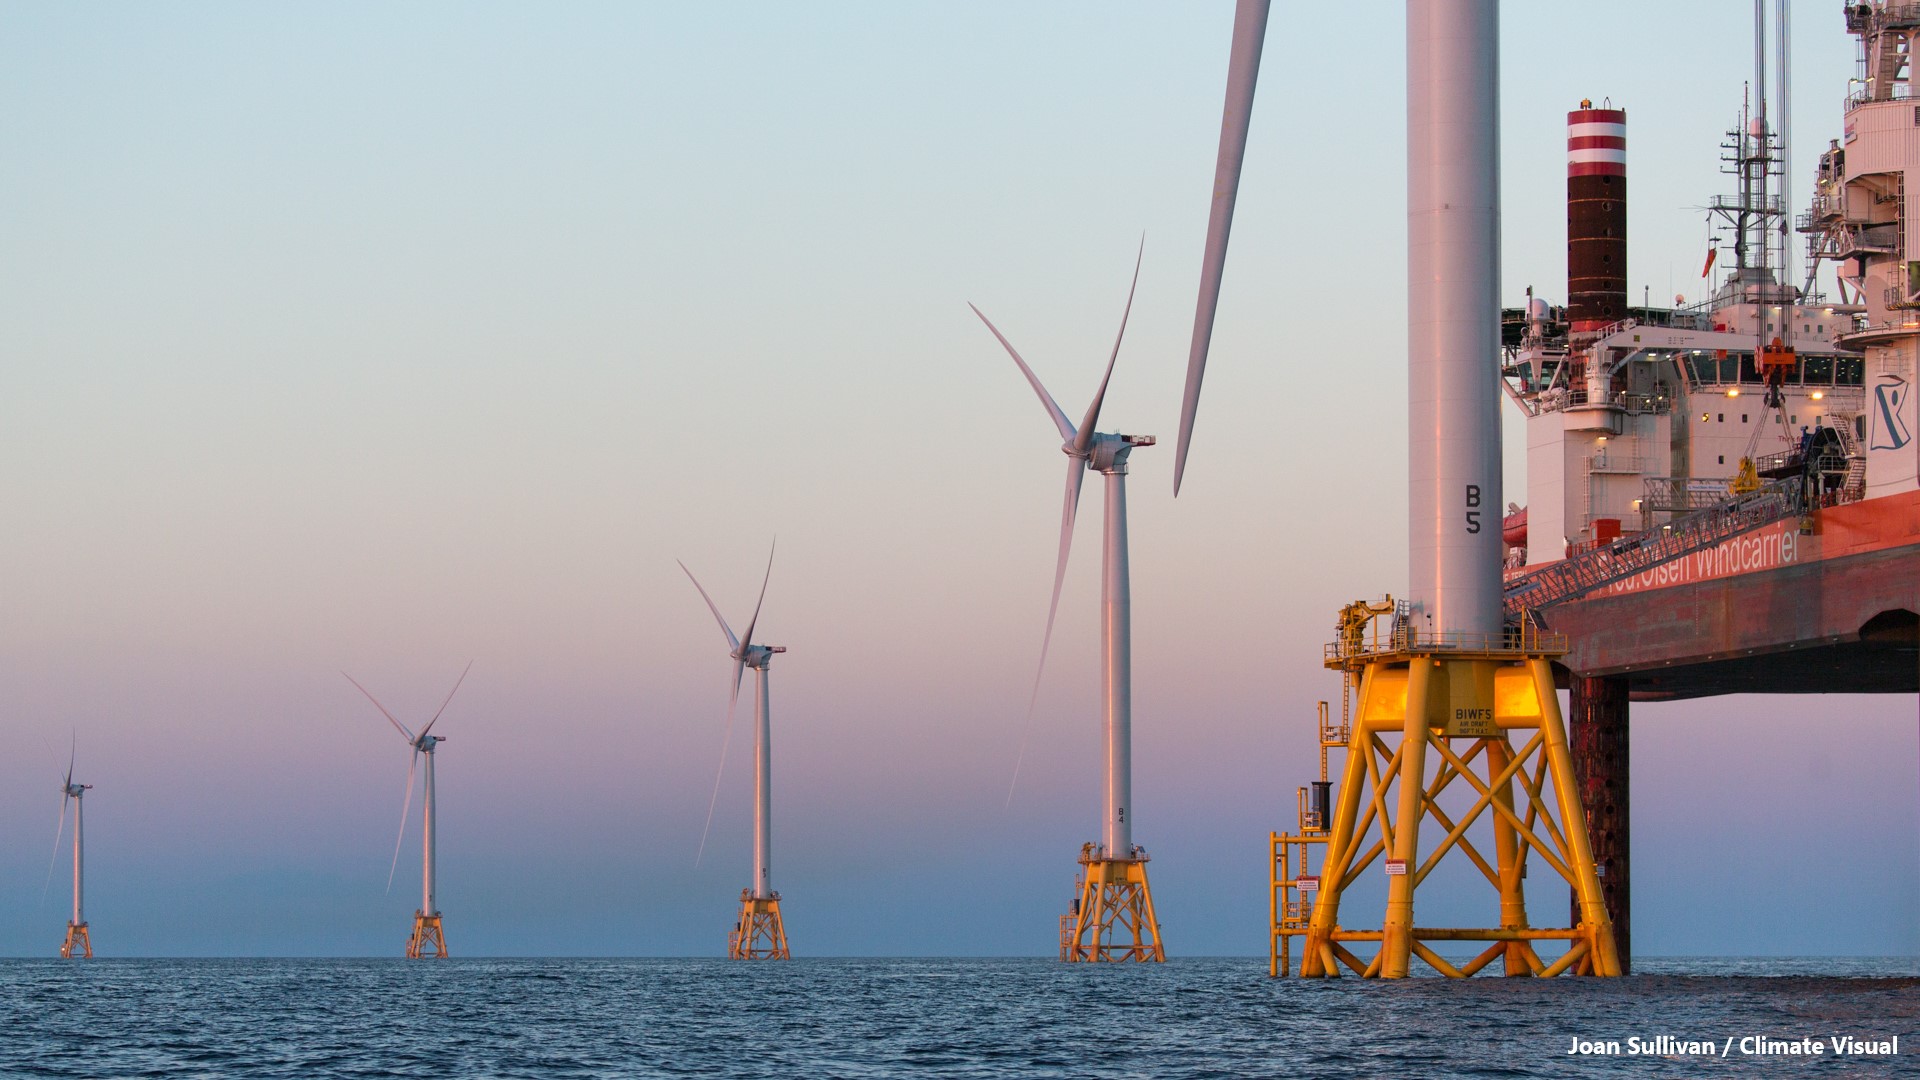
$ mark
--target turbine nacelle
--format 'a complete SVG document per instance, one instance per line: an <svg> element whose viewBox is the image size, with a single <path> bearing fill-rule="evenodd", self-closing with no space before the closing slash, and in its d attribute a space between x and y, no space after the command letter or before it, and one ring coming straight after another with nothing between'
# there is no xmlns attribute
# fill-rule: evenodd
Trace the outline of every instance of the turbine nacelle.
<svg viewBox="0 0 1920 1080"><path fill-rule="evenodd" d="M63 785L63 793L66 797L78 799L82 797L85 790L90 790L94 785L73 784L70 781Z"/></svg>
<svg viewBox="0 0 1920 1080"><path fill-rule="evenodd" d="M1070 456L1081 458L1089 469L1102 473L1123 472L1128 456L1134 447L1155 445L1156 437L1103 433L1096 433L1091 437L1086 453L1077 452L1071 443L1063 445L1063 451Z"/></svg>
<svg viewBox="0 0 1920 1080"><path fill-rule="evenodd" d="M446 741L445 737L422 734L412 744L415 750L421 753L433 753L435 747L438 743Z"/></svg>
<svg viewBox="0 0 1920 1080"><path fill-rule="evenodd" d="M788 647L748 644L730 655L744 667L755 670L767 670L773 655L786 652Z"/></svg>

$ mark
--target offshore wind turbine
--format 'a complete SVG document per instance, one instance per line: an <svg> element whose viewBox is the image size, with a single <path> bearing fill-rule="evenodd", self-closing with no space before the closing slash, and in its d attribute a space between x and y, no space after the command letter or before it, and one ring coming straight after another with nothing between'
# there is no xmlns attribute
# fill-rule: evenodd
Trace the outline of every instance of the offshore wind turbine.
<svg viewBox="0 0 1920 1080"><path fill-rule="evenodd" d="M745 634L737 637L684 561L679 563L719 624L734 662L732 686L720 770L724 772L726 745L730 740L732 718L745 672L750 669L756 673L754 864L752 886L742 889L740 912L729 934L729 959L790 959L778 894L770 886L771 835L771 736L768 671L772 656L787 651L786 647L753 644L753 637L770 576L773 554L771 549L760 595ZM709 828L721 778L718 773L706 820ZM707 832L704 826L700 845L703 852Z"/></svg>
<svg viewBox="0 0 1920 1080"><path fill-rule="evenodd" d="M1324 784L1326 749L1346 742L1338 802L1322 796L1320 822L1295 836L1276 834L1276 846L1324 844L1311 903L1289 899L1308 875L1285 881L1285 854L1274 860L1271 973L1282 973L1288 936L1304 936L1302 976L1331 978L1344 965L1364 977L1406 978L1415 956L1443 974L1463 978L1502 958L1508 976L1622 975L1620 955L1593 853L1552 672L1567 645L1526 621L1509 625L1503 609L1500 530L1483 526L1502 503L1499 351L1499 0L1406 0L1408 293L1408 540L1410 597L1400 605L1356 602L1342 610L1341 636L1324 655L1326 667L1342 671L1344 700L1356 703L1337 729L1320 722ZM1269 7L1268 0L1238 0L1212 206L1183 403L1175 486L1178 494L1212 330ZM1498 893L1499 928L1426 927L1415 920L1416 888L1446 855L1469 855ZM1573 892L1571 927L1549 929L1530 924L1525 899L1528 852L1537 852ZM1377 858L1383 860L1388 898L1378 931L1344 924L1341 898ZM1481 792L1481 800L1456 822L1440 809L1435 793L1459 777ZM1470 940L1489 943L1479 957L1457 968L1425 942ZM1483 813L1492 819L1496 856L1492 867L1463 838ZM1536 942L1566 940L1560 959L1543 964ZM1423 818L1444 829L1443 838L1421 847ZM1347 948L1355 941L1380 943L1370 963ZM1395 617L1386 634L1368 628L1389 612ZM1281 899L1304 915L1282 917ZM1550 772L1554 803L1542 798ZM1428 750L1439 760L1429 779ZM1515 735L1534 732L1517 750Z"/></svg>
<svg viewBox="0 0 1920 1080"><path fill-rule="evenodd" d="M1130 582L1126 505L1127 460L1134 448L1155 444L1154 437L1097 432L1096 426L1127 323L1140 266L1138 253L1132 283L1106 372L1078 428L1074 425L1011 343L977 307L969 305L1014 360L1058 430L1068 460L1057 565L1039 665L1043 670L1070 550L1078 500L1086 471L1099 472L1105 479L1102 610L1102 656L1105 745L1104 819L1101 842L1084 844L1079 861L1083 869L1071 913L1061 920L1061 957L1069 961L1162 961L1165 956L1146 874L1147 853L1132 840Z"/></svg>
<svg viewBox="0 0 1920 1080"><path fill-rule="evenodd" d="M380 711L407 741L411 751L403 813L389 880L390 890L408 817L416 772L422 770L424 777L422 844L422 899L405 952L407 958L445 958L448 954L443 935L442 915L437 906L436 875L437 815L435 775L435 753L437 745L446 738L429 734L472 667L471 660L438 710L417 735L401 722L350 675L345 675ZM424 770L417 769L424 756Z"/></svg>
<svg viewBox="0 0 1920 1080"><path fill-rule="evenodd" d="M84 869L83 794L93 786L73 782L74 755L71 750L69 767L62 785L63 795L54 848L56 861L64 827L67 805L72 803L75 828L72 845L72 909L60 953L63 959L71 958L77 953L83 958L92 959L89 929L84 916Z"/></svg>

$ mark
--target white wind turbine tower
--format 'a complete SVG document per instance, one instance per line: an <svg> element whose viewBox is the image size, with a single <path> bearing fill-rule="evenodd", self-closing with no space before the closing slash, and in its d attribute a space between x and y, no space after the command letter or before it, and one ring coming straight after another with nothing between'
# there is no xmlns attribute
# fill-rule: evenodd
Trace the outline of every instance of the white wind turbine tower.
<svg viewBox="0 0 1920 1080"><path fill-rule="evenodd" d="M74 756L71 750L69 767L62 785L62 806L56 832L54 859L56 863L64 825L67 805L71 803L74 809L75 828L72 851L72 908L60 954L64 960L77 954L86 959L92 959L89 929L84 916L84 873L83 796L93 786L73 783Z"/></svg>
<svg viewBox="0 0 1920 1080"><path fill-rule="evenodd" d="M753 644L753 637L770 574L773 556L772 549L759 598L745 634L737 637L685 563L679 564L701 595L721 628L735 665L721 765L724 772L726 744L730 739L732 717L745 671L752 669L756 674L755 801L754 870L752 887L742 890L740 912L729 938L729 959L790 959L778 894L770 886L771 830L771 799L770 714L768 671L772 656L786 651L786 647ZM719 785L718 774L706 821L710 825ZM706 834L704 827L700 846L703 852Z"/></svg>
<svg viewBox="0 0 1920 1080"><path fill-rule="evenodd" d="M1104 433L1095 430L1131 309L1132 285L1105 375L1077 429L1012 345L976 306L972 308L1023 372L1063 438L1062 449L1068 460L1058 557L1040 663L1043 670L1068 558L1080 491L1086 470L1098 471L1105 479L1102 615L1103 706L1106 750L1105 800L1102 842L1084 844L1079 862L1083 869L1072 911L1060 921L1060 956L1065 961L1161 961L1164 953L1147 878L1147 853L1132 842L1130 582L1126 506L1127 459L1134 447L1154 445L1154 437ZM1137 254L1133 283L1136 287L1140 262Z"/></svg>
<svg viewBox="0 0 1920 1080"><path fill-rule="evenodd" d="M471 660L438 710L416 736L350 675L346 676L380 711L407 741L412 750L402 818L389 879L390 888L411 805L411 799L417 767L425 758L422 840L422 902L415 914L414 926L406 948L407 958L445 958L448 954L444 940L441 914L437 907L436 890L436 824L435 749L446 738L429 734L472 667Z"/></svg>

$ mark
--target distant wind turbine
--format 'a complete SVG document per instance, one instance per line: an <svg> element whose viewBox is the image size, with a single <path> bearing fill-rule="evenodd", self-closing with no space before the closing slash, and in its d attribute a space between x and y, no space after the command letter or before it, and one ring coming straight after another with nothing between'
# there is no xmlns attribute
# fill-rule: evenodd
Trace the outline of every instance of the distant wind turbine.
<svg viewBox="0 0 1920 1080"><path fill-rule="evenodd" d="M70 761L62 787L62 801L54 846L54 859L56 863L63 832L67 806L72 803L75 828L72 851L72 911L60 952L62 959L71 958L77 954L86 959L92 959L89 928L84 916L84 872L83 795L93 786L73 783L73 770L78 741L70 751ZM50 863L49 880L52 868Z"/></svg>
<svg viewBox="0 0 1920 1080"><path fill-rule="evenodd" d="M1129 317L1140 266L1138 253L1132 284L1105 375L1077 429L1011 343L977 307L970 306L1019 367L1058 430L1068 461L1057 564L1040 662L1028 711L1030 720L1046 658L1068 559L1082 481L1088 469L1106 478L1102 605L1102 655L1106 761L1104 822L1101 843L1084 845L1081 860L1084 875L1071 917L1071 942L1063 941L1063 955L1072 960L1162 960L1164 956L1146 877L1147 854L1132 842L1130 586L1125 481L1131 450L1156 443L1153 437L1096 432L1096 427ZM1130 935L1130 942L1118 944L1121 933Z"/></svg>
<svg viewBox="0 0 1920 1080"><path fill-rule="evenodd" d="M437 907L436 888L436 824L435 749L444 737L430 735L431 731L472 667L471 660L438 710L417 735L402 723L364 687L349 675L342 674L372 702L406 740L411 749L403 812L388 884L390 891L410 809L414 781L421 759L425 759L423 808L422 899L406 949L407 958L445 958L448 954L444 939L441 914Z"/></svg>
<svg viewBox="0 0 1920 1080"><path fill-rule="evenodd" d="M753 636L770 577L773 554L772 549L760 594L744 635L736 636L709 596L683 561L679 564L708 606L724 635L733 664L733 679L720 770L724 771L726 747L730 739L732 719L744 674L749 668L756 672L756 697L754 870L752 887L742 890L740 915L730 933L729 956L733 959L789 959L789 951L777 892L770 888L771 830L771 736L768 670L772 656L786 651L786 647L753 644ZM721 778L717 775L699 850L703 851Z"/></svg>

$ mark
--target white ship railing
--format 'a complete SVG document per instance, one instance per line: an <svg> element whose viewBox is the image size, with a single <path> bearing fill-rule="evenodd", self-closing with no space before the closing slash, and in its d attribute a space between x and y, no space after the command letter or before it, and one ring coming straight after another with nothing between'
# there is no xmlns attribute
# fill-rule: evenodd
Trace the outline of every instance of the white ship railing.
<svg viewBox="0 0 1920 1080"><path fill-rule="evenodd" d="M1509 620L1523 620L1526 612L1575 599L1679 557L1713 545L1743 532L1806 512L1804 481L1797 477L1771 481L1757 491L1673 520L1656 534L1649 533L1623 538L1507 580L1504 603Z"/></svg>

